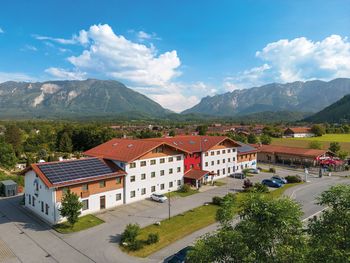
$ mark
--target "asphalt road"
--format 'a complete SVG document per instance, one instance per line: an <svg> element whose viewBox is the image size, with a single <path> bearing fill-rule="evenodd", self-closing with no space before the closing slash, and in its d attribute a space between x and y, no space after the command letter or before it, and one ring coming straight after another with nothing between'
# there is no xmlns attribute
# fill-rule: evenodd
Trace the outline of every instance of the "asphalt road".
<svg viewBox="0 0 350 263"><path fill-rule="evenodd" d="M145 226L167 217L168 213L167 204L160 204L147 200L105 211L97 216L104 219L106 223L84 231L72 234L64 235L59 234L52 230L45 224L18 205L20 197L7 199L0 199L0 262L120 262L124 263L131 262L159 262L164 258L176 252L191 243L197 238L206 233L217 229L215 224L194 233L157 252L146 259L142 259L131 257L120 251L117 245L120 233L124 230L126 224L132 222ZM339 183L350 183L349 179L334 177L310 178L310 183L288 189L285 194L291 196L302 205L305 219L323 208L315 204L315 198L330 186ZM178 214L201 205L205 202L211 201L212 197L216 195L222 196L229 192L233 192L241 188L242 180L227 178L227 185L220 187L216 187L204 192L187 197L172 200L172 215ZM297 173L297 172L278 168L277 173L283 176ZM271 174L261 174L251 178L254 182L271 176Z"/></svg>

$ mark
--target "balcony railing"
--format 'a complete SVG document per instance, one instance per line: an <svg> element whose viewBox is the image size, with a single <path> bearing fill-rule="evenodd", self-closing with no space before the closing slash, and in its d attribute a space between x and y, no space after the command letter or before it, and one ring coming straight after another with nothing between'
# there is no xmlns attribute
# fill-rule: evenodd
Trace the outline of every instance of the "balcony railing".
<svg viewBox="0 0 350 263"><path fill-rule="evenodd" d="M81 194L81 198L85 198L89 197L90 194L88 190L84 191L82 191Z"/></svg>

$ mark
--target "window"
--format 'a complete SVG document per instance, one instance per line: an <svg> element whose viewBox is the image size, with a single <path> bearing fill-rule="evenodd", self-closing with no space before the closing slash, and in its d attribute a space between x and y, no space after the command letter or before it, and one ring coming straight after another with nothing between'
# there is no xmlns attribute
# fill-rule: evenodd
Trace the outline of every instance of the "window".
<svg viewBox="0 0 350 263"><path fill-rule="evenodd" d="M39 183L37 182L36 181L35 186L36 191L39 191Z"/></svg>
<svg viewBox="0 0 350 263"><path fill-rule="evenodd" d="M29 200L28 203L31 204L31 199L32 201L31 196L30 194L28 197Z"/></svg>
<svg viewBox="0 0 350 263"><path fill-rule="evenodd" d="M117 193L119 194L116 194L116 201L120 201L121 199L121 193Z"/></svg>
<svg viewBox="0 0 350 263"><path fill-rule="evenodd" d="M164 190L165 187L164 184L161 184L160 187L161 190Z"/></svg>
<svg viewBox="0 0 350 263"><path fill-rule="evenodd" d="M140 164L141 167L146 166L146 161L141 161Z"/></svg>
<svg viewBox="0 0 350 263"><path fill-rule="evenodd" d="M217 164L220 164L220 160L217 160Z"/></svg>
<svg viewBox="0 0 350 263"><path fill-rule="evenodd" d="M182 181L181 180L177 180L177 185L180 186Z"/></svg>
<svg viewBox="0 0 350 263"><path fill-rule="evenodd" d="M164 170L161 170L160 173L161 176L164 176Z"/></svg>
<svg viewBox="0 0 350 263"><path fill-rule="evenodd" d="M230 170L231 171L229 166L228 169L228 174L230 174Z"/></svg>
<svg viewBox="0 0 350 263"><path fill-rule="evenodd" d="M141 195L145 195L146 193L146 188L142 188L141 191Z"/></svg>
<svg viewBox="0 0 350 263"><path fill-rule="evenodd" d="M177 167L177 172L181 172L181 167Z"/></svg>
<svg viewBox="0 0 350 263"><path fill-rule="evenodd" d="M222 163L225 163L226 160L224 159L223 158Z"/></svg>
<svg viewBox="0 0 350 263"><path fill-rule="evenodd" d="M45 214L48 215L49 211L49 206L47 203L45 206Z"/></svg>
<svg viewBox="0 0 350 263"><path fill-rule="evenodd" d="M225 154L226 152L226 150L222 150L222 154Z"/></svg>
<svg viewBox="0 0 350 263"><path fill-rule="evenodd" d="M156 164L156 160L151 160L150 163L151 165L155 165Z"/></svg>
<svg viewBox="0 0 350 263"><path fill-rule="evenodd" d="M220 155L220 151L217 151L217 155Z"/></svg>
<svg viewBox="0 0 350 263"><path fill-rule="evenodd" d="M35 198L36 197L32 196L32 206L35 207Z"/></svg>
<svg viewBox="0 0 350 263"><path fill-rule="evenodd" d="M177 161L181 161L182 157L181 159L181 156L178 156L176 157Z"/></svg>
<svg viewBox="0 0 350 263"><path fill-rule="evenodd" d="M86 200L82 200L82 206L83 204L82 209L83 211L86 210L90 209L89 208L89 201L87 198Z"/></svg>
<svg viewBox="0 0 350 263"><path fill-rule="evenodd" d="M120 184L121 182L121 177L117 177L116 180L116 184Z"/></svg>
<svg viewBox="0 0 350 263"><path fill-rule="evenodd" d="M160 161L160 163L165 163L165 158L161 158Z"/></svg>
<svg viewBox="0 0 350 263"><path fill-rule="evenodd" d="M171 167L169 170L169 174L173 174L173 169Z"/></svg>
<svg viewBox="0 0 350 263"><path fill-rule="evenodd" d="M208 156L208 152L205 152L205 156Z"/></svg>
<svg viewBox="0 0 350 263"><path fill-rule="evenodd" d="M141 180L145 180L146 178L146 174L144 173L142 174L141 175Z"/></svg>
<svg viewBox="0 0 350 263"><path fill-rule="evenodd" d="M130 182L135 182L135 176L131 176L130 178Z"/></svg>
<svg viewBox="0 0 350 263"><path fill-rule="evenodd" d="M82 191L88 191L88 184L83 184L81 188Z"/></svg>
<svg viewBox="0 0 350 263"><path fill-rule="evenodd" d="M217 170L217 175L220 176L220 170Z"/></svg>
<svg viewBox="0 0 350 263"><path fill-rule="evenodd" d="M151 191L152 193L156 191L156 187L155 186L151 186Z"/></svg>
<svg viewBox="0 0 350 263"><path fill-rule="evenodd" d="M173 186L173 182L169 182L169 188L172 188Z"/></svg>
<svg viewBox="0 0 350 263"><path fill-rule="evenodd" d="M214 161L211 161L211 165L213 166L214 165Z"/></svg>
<svg viewBox="0 0 350 263"><path fill-rule="evenodd" d="M134 163L130 163L129 166L131 168L135 168L136 167L136 163L132 162Z"/></svg>
<svg viewBox="0 0 350 263"><path fill-rule="evenodd" d="M208 162L205 162L205 167L209 166L208 165Z"/></svg>
<svg viewBox="0 0 350 263"><path fill-rule="evenodd" d="M44 212L44 202L41 202L41 212Z"/></svg>
<svg viewBox="0 0 350 263"><path fill-rule="evenodd" d="M131 191L130 193L130 197L133 198L135 197L135 191Z"/></svg>
<svg viewBox="0 0 350 263"><path fill-rule="evenodd" d="M232 160L235 161L235 157L233 157Z"/></svg>
<svg viewBox="0 0 350 263"><path fill-rule="evenodd" d="M232 152L235 152L236 150L237 149L232 149Z"/></svg>
<svg viewBox="0 0 350 263"><path fill-rule="evenodd" d="M168 160L169 162L173 162L173 157L169 157Z"/></svg>
<svg viewBox="0 0 350 263"><path fill-rule="evenodd" d="M104 181L100 181L99 184L100 188L104 188L106 186L106 182L103 180Z"/></svg>
<svg viewBox="0 0 350 263"><path fill-rule="evenodd" d="M225 173L225 168L223 168L223 171L222 169L223 172L223 176Z"/></svg>
<svg viewBox="0 0 350 263"><path fill-rule="evenodd" d="M227 152L230 153L231 151L231 149L228 149Z"/></svg>
<svg viewBox="0 0 350 263"><path fill-rule="evenodd" d="M230 162L231 162L231 158L228 158L227 161Z"/></svg>
<svg viewBox="0 0 350 263"><path fill-rule="evenodd" d="M213 150L211 153L211 157L212 156L215 154Z"/></svg>
<svg viewBox="0 0 350 263"><path fill-rule="evenodd" d="M151 172L151 178L154 178L155 176L155 172Z"/></svg>

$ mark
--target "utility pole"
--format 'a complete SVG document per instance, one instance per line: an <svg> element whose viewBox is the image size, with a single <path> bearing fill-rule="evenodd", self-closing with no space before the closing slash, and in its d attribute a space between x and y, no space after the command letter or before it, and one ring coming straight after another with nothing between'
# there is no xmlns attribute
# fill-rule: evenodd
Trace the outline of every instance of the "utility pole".
<svg viewBox="0 0 350 263"><path fill-rule="evenodd" d="M170 198L170 190L168 190L168 218L170 221L171 213L171 204L170 201L171 203Z"/></svg>

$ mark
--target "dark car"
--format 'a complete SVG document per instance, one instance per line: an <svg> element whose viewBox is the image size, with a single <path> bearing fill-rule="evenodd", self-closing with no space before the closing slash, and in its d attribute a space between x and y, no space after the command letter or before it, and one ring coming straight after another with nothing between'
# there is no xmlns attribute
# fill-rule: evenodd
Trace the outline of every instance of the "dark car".
<svg viewBox="0 0 350 263"><path fill-rule="evenodd" d="M175 254L167 258L162 262L166 263L183 263L187 262L186 259L188 252L194 248L192 246L188 246L179 251Z"/></svg>
<svg viewBox="0 0 350 263"><path fill-rule="evenodd" d="M246 175L243 173L235 173L229 176L233 177L231 178L244 179L246 178Z"/></svg>
<svg viewBox="0 0 350 263"><path fill-rule="evenodd" d="M287 182L288 181L284 178L279 176L272 176L271 179L276 181L282 184L286 184Z"/></svg>
<svg viewBox="0 0 350 263"><path fill-rule="evenodd" d="M275 180L269 179L264 179L263 181L262 179L262 184L263 184L270 187L279 188L283 186L284 185L280 183Z"/></svg>

